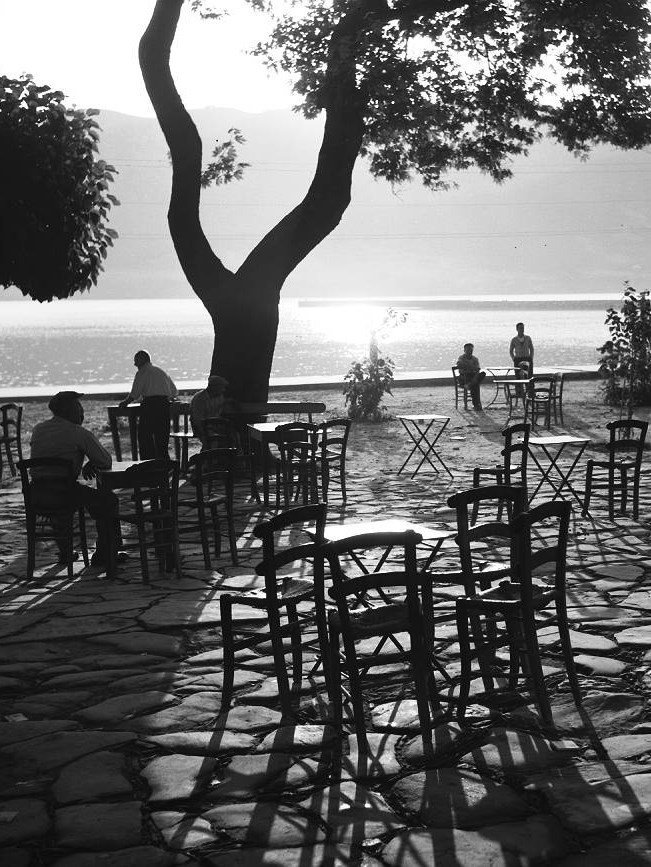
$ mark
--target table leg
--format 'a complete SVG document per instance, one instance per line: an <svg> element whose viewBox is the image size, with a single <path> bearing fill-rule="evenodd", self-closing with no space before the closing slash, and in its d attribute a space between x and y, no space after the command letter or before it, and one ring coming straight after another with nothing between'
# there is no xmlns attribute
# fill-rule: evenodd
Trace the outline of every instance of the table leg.
<svg viewBox="0 0 651 867"><path fill-rule="evenodd" d="M137 429L137 418L135 413L130 413L128 418L131 450L132 460L138 460L139 455L138 454Z"/></svg>
<svg viewBox="0 0 651 867"><path fill-rule="evenodd" d="M530 451L530 455L541 472L541 479L528 501L531 503L545 482L554 490L553 501L562 496L563 489L568 489L579 505L584 506L581 499L570 481L573 472L587 447L587 443L583 443L578 450L577 455L564 473L558 462L564 452L566 444L562 444L554 457L546 447L542 446L543 451L549 463L548 469L544 469L534 453ZM558 485L551 477L551 473L555 470L560 480Z"/></svg>
<svg viewBox="0 0 651 867"><path fill-rule="evenodd" d="M398 471L398 474L402 473L417 450L422 454L422 458L411 475L412 480L420 470L426 460L437 475L440 472L432 462L430 455L436 458L450 476L454 476L438 453L435 448L437 442L449 423L447 418L435 437L431 442L427 439L427 435L435 420L430 421L424 431L419 426L416 422L412 422L419 438L417 438L403 419L400 420L407 433L414 444L412 449L407 458ZM424 441L426 445L426 450L421 446Z"/></svg>
<svg viewBox="0 0 651 867"><path fill-rule="evenodd" d="M119 430L119 423L117 414L109 410L109 425L116 459L119 463L122 459L121 445Z"/></svg>

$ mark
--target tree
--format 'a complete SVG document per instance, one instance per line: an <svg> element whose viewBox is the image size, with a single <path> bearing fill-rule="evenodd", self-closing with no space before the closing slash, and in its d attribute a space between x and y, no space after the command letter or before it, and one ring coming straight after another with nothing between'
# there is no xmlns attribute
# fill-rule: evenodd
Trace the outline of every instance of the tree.
<svg viewBox="0 0 651 867"><path fill-rule="evenodd" d="M2 287L16 286L23 294L40 301L64 298L91 288L103 267L102 262L118 233L105 226L110 207L120 202L108 192L115 168L97 158L99 127L94 117L99 111L67 108L64 94L45 85L38 86L28 75L15 80L0 75L0 283Z"/></svg>
<svg viewBox="0 0 651 867"><path fill-rule="evenodd" d="M636 149L651 141L651 104L649 92L651 18L645 0L304 0L280 4L288 11L276 19L270 43L257 49L271 66L292 73L303 111L309 118L325 112L324 134L313 178L303 200L263 237L235 272L226 268L209 245L200 225L201 139L175 88L168 62L183 0L157 0L151 20L140 42L140 61L145 83L171 153L174 174L167 222L185 276L213 319L216 339L211 368L229 379L236 397L260 400L266 397L278 323L278 302L283 283L296 266L337 226L351 199L351 175L358 155L366 157L374 174L396 184L418 175L433 191L448 186L447 173L476 166L499 182L510 176L509 161L546 133L582 157L595 142ZM270 0L246 0L273 15ZM202 10L201 0L192 0L192 8Z"/></svg>

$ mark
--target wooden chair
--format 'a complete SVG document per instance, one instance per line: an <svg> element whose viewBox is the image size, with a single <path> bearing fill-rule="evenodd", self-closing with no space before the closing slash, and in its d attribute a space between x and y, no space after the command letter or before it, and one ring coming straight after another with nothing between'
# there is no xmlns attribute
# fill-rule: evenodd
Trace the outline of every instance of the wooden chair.
<svg viewBox="0 0 651 867"><path fill-rule="evenodd" d="M530 430L530 425L525 422L507 426L502 432L504 439L504 447L501 452L502 463L487 467L475 467L473 471L473 487L480 487L484 475L494 480L496 484L511 486L515 484L521 485L525 491L525 501L527 496L527 481L528 445ZM480 502L478 498L473 506L472 519L473 524L477 521ZM501 519L504 502L498 502L498 520Z"/></svg>
<svg viewBox="0 0 651 867"><path fill-rule="evenodd" d="M609 432L609 441L607 445L607 456L606 460L588 459L586 467L586 482L583 515L588 513L591 499L595 491L605 491L608 501L609 518L613 521L615 497L618 493L622 514L626 511L630 481L632 481L633 518L637 519L639 515L639 497L641 466L648 427L648 422L640 420L629 419L609 422L606 426ZM595 470L605 470L606 475L599 474L595 478Z"/></svg>
<svg viewBox="0 0 651 867"><path fill-rule="evenodd" d="M538 419L542 416L546 429L550 430L553 398L556 380L552 375L534 376L529 382L526 391L524 421L529 419L532 427L537 427Z"/></svg>
<svg viewBox="0 0 651 867"><path fill-rule="evenodd" d="M318 502L318 450L319 428L318 424L307 422L290 422L276 427L276 442L279 454L275 459L276 485L276 508L280 508L280 496L282 491L284 505L287 509L293 502L301 497L303 504Z"/></svg>
<svg viewBox="0 0 651 867"><path fill-rule="evenodd" d="M22 460L22 420L23 406L13 403L8 403L0 406L0 480L2 476L2 449L4 448L9 469L12 476L16 476L16 471L17 462ZM17 453L14 461L13 451Z"/></svg>
<svg viewBox="0 0 651 867"><path fill-rule="evenodd" d="M22 490L25 507L27 538L27 577L30 581L34 575L36 541L56 541L60 549L66 552L67 573L69 578L73 578L73 569L75 540L78 538L85 566L89 565L84 508L70 505L74 500L72 495L75 479L71 462L61 458L35 458L18 461L17 466L20 473ZM34 485L32 474L34 469L55 470L62 478L61 488L52 498L43 496Z"/></svg>
<svg viewBox="0 0 651 867"><path fill-rule="evenodd" d="M567 617L566 592L566 556L571 504L565 501L555 501L543 504L513 519L512 528L515 543L513 547L512 577L474 595L457 600L456 607L462 670L458 712L460 721L464 720L472 675L472 660L476 657L488 693L499 694L493 687L493 667L497 650L504 646L509 648L508 691L517 690L520 669L524 673L528 688L535 701L544 724L554 726L537 637L537 629L556 623L560 635L563 659L575 700L579 704L581 700L580 688L574 664ZM536 618L548 606L554 606L554 617ZM546 568L545 581L534 580L533 573ZM505 629L499 633L495 627L497 621L504 622ZM556 526L551 530L541 528L550 520ZM537 531L535 548L532 530Z"/></svg>
<svg viewBox="0 0 651 867"><path fill-rule="evenodd" d="M327 667L328 647L324 592L323 543L327 505L318 503L287 510L256 526L253 532L262 542L262 561L256 566L256 573L264 577L264 589L238 593L226 593L220 596L221 627L223 642L223 663L222 710L230 706L234 685L235 655L238 650L253 647L267 641L271 642L281 707L284 714L292 715L292 699L285 659L284 639L290 638L294 688L299 689L302 678L302 629L316 621L320 653L328 686L329 674ZM233 606L241 609L247 607L266 613L267 622L263 629L246 623L246 618L234 624ZM312 609L304 616L297 608L302 603L311 603Z"/></svg>
<svg viewBox="0 0 651 867"><path fill-rule="evenodd" d="M238 564L233 505L234 497L234 470L238 451L234 448L215 448L197 453L191 457L188 463L188 483L186 487L194 489L191 497L179 496L179 534L183 536L189 533L199 533L205 569L212 568L210 552L210 536L213 536L215 555L219 556L221 552L221 533L220 510L224 510L227 526L231 560L234 565Z"/></svg>
<svg viewBox="0 0 651 867"><path fill-rule="evenodd" d="M338 472L343 502L347 501L346 482L346 453L351 424L351 420L347 418L339 418L322 422L319 426L319 445L318 466L320 473L323 500L327 503L330 478L333 473Z"/></svg>
<svg viewBox="0 0 651 867"><path fill-rule="evenodd" d="M181 577L178 525L178 499L179 465L176 461L153 460L134 465L125 471L119 489L130 492L130 511L120 508L119 521L136 528L143 583L149 583L149 569L148 554L152 550L158 562L159 571L174 571L177 578Z"/></svg>
<svg viewBox="0 0 651 867"><path fill-rule="evenodd" d="M455 391L455 408L458 409L459 403L459 398L462 397L463 401L464 409L468 409L468 397L470 394L470 389L463 384L462 384L458 370L458 366L455 365L451 367Z"/></svg>
<svg viewBox="0 0 651 867"><path fill-rule="evenodd" d="M328 613L328 629L330 645L331 694L336 724L343 728L341 668L341 649L348 680L348 690L353 710L355 729L360 750L368 750L361 677L374 666L400 662L409 663L414 684L422 737L426 751L431 749L432 718L430 712L430 702L438 710L440 706L435 690L425 639L425 629L420 600L420 577L416 562L416 546L423 538L412 530L400 533L375 533L353 536L326 545L324 550L330 566L332 585L330 593L338 608ZM401 562L398 567L351 576L346 573L342 560L375 551L381 556L388 548L402 547ZM373 653L359 655L356 642L375 638L380 640ZM385 602L385 595L388 590L399 590L401 601ZM405 650L395 636L404 632L409 633L409 647ZM368 602L369 593L383 594L375 605ZM390 642L395 646L391 652L378 652ZM364 600L364 606L357 610L360 600Z"/></svg>

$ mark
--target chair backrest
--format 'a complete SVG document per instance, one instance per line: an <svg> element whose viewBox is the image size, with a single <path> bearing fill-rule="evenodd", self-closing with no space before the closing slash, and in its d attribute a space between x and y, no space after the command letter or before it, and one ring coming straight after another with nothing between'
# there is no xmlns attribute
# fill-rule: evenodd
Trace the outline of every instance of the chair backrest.
<svg viewBox="0 0 651 867"><path fill-rule="evenodd" d="M508 541L509 547L509 559L504 558L504 574L508 574L514 551L514 542L511 524L508 514L517 516L525 509L526 493L524 487L519 485L495 485L473 488L458 492L450 497L447 502L450 507L456 509L457 533L455 540L459 548L459 554L466 595L475 595L478 584L482 589L491 583L487 576L494 579L496 572L482 576L482 569L476 569L477 552L473 547L474 543L483 543L490 539L497 547ZM497 519L471 525L471 514L474 504L496 504L501 502L509 504L506 521ZM485 552L482 548L482 560Z"/></svg>
<svg viewBox="0 0 651 867"><path fill-rule="evenodd" d="M298 460L312 460L316 458L319 435L319 424L307 422L290 422L276 426L276 440L283 462Z"/></svg>
<svg viewBox="0 0 651 867"><path fill-rule="evenodd" d="M530 424L526 422L509 425L502 432L505 444L501 454L503 458L504 480L507 486L511 484L512 466L519 462L519 471L523 485L526 478L529 449Z"/></svg>
<svg viewBox="0 0 651 867"><path fill-rule="evenodd" d="M0 438L11 438L20 436L23 409L22 405L14 403L8 403L0 406Z"/></svg>
<svg viewBox="0 0 651 867"><path fill-rule="evenodd" d="M212 448L197 453L188 460L188 469L191 473L197 493L201 497L212 488L213 484L224 483L227 494L232 494L234 483L234 473L237 456L237 448Z"/></svg>
<svg viewBox="0 0 651 867"><path fill-rule="evenodd" d="M254 535L262 541L262 560L256 565L256 574L264 576L266 596L269 604L273 604L276 596L279 569L301 561L311 560L310 575L322 594L323 590L323 547L327 508L326 503L316 503L286 510L259 524L253 528ZM290 542L283 540L283 536L289 536Z"/></svg>
<svg viewBox="0 0 651 867"><path fill-rule="evenodd" d="M547 400L551 401L553 397L555 387L556 379L555 375L536 375L530 379L528 386L528 394L535 400Z"/></svg>
<svg viewBox="0 0 651 867"><path fill-rule="evenodd" d="M220 448L238 448L238 435L234 423L225 417L207 417L203 422L209 449Z"/></svg>
<svg viewBox="0 0 651 867"><path fill-rule="evenodd" d="M132 489L134 493L134 503L137 515L141 516L150 511L155 511L162 508L176 518L178 505L179 463L173 460L156 459L139 463L128 468L124 474L124 482L121 487Z"/></svg>
<svg viewBox="0 0 651 867"><path fill-rule="evenodd" d="M533 602L533 592L532 579L534 571L547 564L553 564L554 592L564 594L565 590L569 528L572 506L570 502L561 499L548 502L522 513L513 520L512 527L515 540L514 552L513 577L520 583L522 598L525 604ZM549 521L554 522L554 528L549 526Z"/></svg>
<svg viewBox="0 0 651 867"><path fill-rule="evenodd" d="M638 468L641 463L648 430L648 421L632 419L623 419L610 422L606 425L609 432L609 438L608 449L611 460L615 460L619 456L627 454L634 459Z"/></svg>
<svg viewBox="0 0 651 867"><path fill-rule="evenodd" d="M18 461L17 466L19 470L26 512L30 514L48 514L55 511L75 511L77 507L69 505L71 499L65 495L68 488L71 492L75 482L74 468L71 461L62 458L50 457L32 458ZM39 480L39 476L46 481L53 480L57 487L57 500L61 504L50 508L45 508L36 502L33 495L33 482ZM38 470L34 479L33 470Z"/></svg>
<svg viewBox="0 0 651 867"><path fill-rule="evenodd" d="M328 450L332 451L336 451L345 456L351 425L351 420L347 418L336 418L322 422L318 425L320 442L321 453L323 458L327 457Z"/></svg>
<svg viewBox="0 0 651 867"><path fill-rule="evenodd" d="M405 590L408 613L420 617L420 581L417 567L416 547L422 540L422 536L411 529L403 532L380 532L359 534L328 543L324 547L325 556L328 561L332 578L331 596L337 603L341 619L345 624L349 619L348 598L353 596L359 599L373 591L381 591L391 588L400 588ZM363 572L350 576L342 564L342 559L359 562L360 556L375 551L380 560L388 549L402 549L399 567L382 568L377 571Z"/></svg>

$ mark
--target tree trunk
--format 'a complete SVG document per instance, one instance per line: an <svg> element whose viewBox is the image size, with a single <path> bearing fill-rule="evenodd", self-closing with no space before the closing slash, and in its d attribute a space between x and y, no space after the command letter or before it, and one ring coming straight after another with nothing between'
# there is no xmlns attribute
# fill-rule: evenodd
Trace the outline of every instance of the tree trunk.
<svg viewBox="0 0 651 867"><path fill-rule="evenodd" d="M363 131L363 102L357 89L355 72L357 41L370 0L354 0L351 13L342 19L331 35L324 99L326 123L314 177L303 201L265 235L235 273L226 268L214 253L203 232L199 217L202 148L199 134L176 89L170 70L170 55L183 0L156 0L152 18L140 42L139 55L144 82L172 156L172 189L167 221L179 261L188 281L212 318L216 338L210 371L224 376L230 383L229 395L237 401L266 401L279 320L278 307L281 288L290 272L337 226L350 201L352 171L361 146Z"/></svg>

